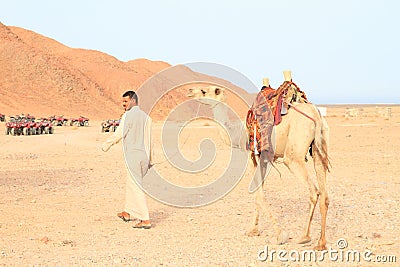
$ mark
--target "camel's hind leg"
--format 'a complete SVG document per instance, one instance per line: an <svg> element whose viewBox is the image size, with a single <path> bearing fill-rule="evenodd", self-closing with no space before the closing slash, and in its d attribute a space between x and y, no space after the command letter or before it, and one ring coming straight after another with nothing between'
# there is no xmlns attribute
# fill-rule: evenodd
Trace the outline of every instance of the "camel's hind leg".
<svg viewBox="0 0 400 267"><path fill-rule="evenodd" d="M329 203L329 200L326 187L326 167L323 165L322 160L319 156L320 155L315 155L314 158L314 168L316 172L318 185L319 189L320 200L321 224L321 235L318 244L315 248L315 249L320 250L326 250L326 237L325 233L326 229L326 220Z"/></svg>
<svg viewBox="0 0 400 267"><path fill-rule="evenodd" d="M284 163L292 173L296 176L300 178L306 183L309 190L310 203L309 212L304 235L298 243L303 244L311 241L310 233L310 229L311 223L316 205L318 200L318 195L319 197L318 191L315 185L309 178L306 166L304 161L300 161L287 158L285 158ZM304 157L300 155L299 159L303 159Z"/></svg>

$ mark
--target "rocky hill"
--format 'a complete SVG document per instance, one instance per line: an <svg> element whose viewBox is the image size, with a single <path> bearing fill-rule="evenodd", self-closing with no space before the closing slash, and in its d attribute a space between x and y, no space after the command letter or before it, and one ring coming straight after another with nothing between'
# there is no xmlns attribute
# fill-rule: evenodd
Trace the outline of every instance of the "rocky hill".
<svg viewBox="0 0 400 267"><path fill-rule="evenodd" d="M61 115L68 117L87 116L92 119L117 118L122 112L120 100L121 94L128 89L136 90L150 77L157 73L170 67L168 63L160 61L152 61L145 59L137 59L126 62L121 61L112 56L99 51L71 48L52 39L22 28L7 26L0 23L0 113L11 115L23 113L29 113L38 116ZM179 71L174 71L174 75L152 80L153 84L140 93L142 104L146 106L146 98L150 96L158 96L164 88L188 79L208 80L241 90L241 94L248 94L243 90L221 79L194 72L182 65ZM170 109L187 99L185 89L173 90L164 98L158 103L162 107L153 114L160 119L166 115ZM241 114L245 113L246 108L242 102L240 110Z"/></svg>

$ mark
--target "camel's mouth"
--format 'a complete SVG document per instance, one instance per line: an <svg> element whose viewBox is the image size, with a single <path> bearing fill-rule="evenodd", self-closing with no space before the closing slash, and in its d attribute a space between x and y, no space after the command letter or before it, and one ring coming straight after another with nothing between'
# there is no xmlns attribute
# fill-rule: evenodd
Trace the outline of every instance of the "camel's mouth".
<svg viewBox="0 0 400 267"><path fill-rule="evenodd" d="M193 97L194 96L193 89L191 88L188 90L187 97Z"/></svg>

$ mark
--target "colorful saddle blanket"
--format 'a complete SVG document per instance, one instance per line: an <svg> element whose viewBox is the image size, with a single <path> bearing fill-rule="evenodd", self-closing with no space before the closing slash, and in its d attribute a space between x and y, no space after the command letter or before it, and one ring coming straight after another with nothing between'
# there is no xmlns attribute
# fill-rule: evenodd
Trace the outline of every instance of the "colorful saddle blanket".
<svg viewBox="0 0 400 267"><path fill-rule="evenodd" d="M282 114L286 114L289 107L287 103L297 102L302 103L308 102L305 94L301 91L297 85L292 82L286 81L276 90L270 87L263 88L258 94L252 106L247 113L246 121L246 125L248 132L248 136L247 149L254 151L269 150L271 145L271 136L273 125L278 125L282 120ZM286 112L282 112L284 108Z"/></svg>

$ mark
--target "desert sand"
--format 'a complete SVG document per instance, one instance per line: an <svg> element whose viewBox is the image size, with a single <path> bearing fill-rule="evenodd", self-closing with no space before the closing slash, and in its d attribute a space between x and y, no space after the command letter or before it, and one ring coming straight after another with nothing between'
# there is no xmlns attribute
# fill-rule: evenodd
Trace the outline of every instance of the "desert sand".
<svg viewBox="0 0 400 267"><path fill-rule="evenodd" d="M265 193L269 207L277 217L281 225L289 233L289 242L283 245L275 244L275 234L265 216L261 217L261 236L249 238L245 233L251 226L254 209L254 196L247 191L252 172L251 165L239 183L231 192L217 202L198 208L179 208L167 205L148 197L148 204L154 228L149 230L133 229L131 222L127 223L117 218L116 213L122 211L125 197L125 175L121 144L114 147L107 153L100 151L101 144L110 133L100 133L100 121L91 121L90 127L76 127L66 126L56 127L54 135L24 136L4 136L4 123L0 123L0 167L0 266L85 266L89 265L108 266L381 266L383 263L365 262L344 262L325 260L321 262L281 262L275 258L273 262L258 260L259 252L267 246L271 250L309 250L314 247L319 236L320 226L318 205L312 225L310 243L301 245L296 242L302 235L308 210L308 194L305 184L295 178L282 164L278 165L282 177L274 170L269 174ZM371 259L376 261L378 256L396 256L397 263L388 263L395 267L400 260L400 217L399 213L400 169L400 106L392 106L392 118L381 117L374 106L364 106L362 116L345 118L346 106L328 106L327 118L330 128L330 157L332 169L327 178L330 201L327 226L327 247L338 250L337 241L344 238L348 242L348 250L372 251ZM153 129L156 163L155 167L175 184L194 186L211 181L226 165L225 155L230 149L223 144L214 125L206 122L197 122L204 127L187 128L183 133L190 141L181 143L182 152L189 160L198 157L198 141L207 136L215 142L218 151L217 158L212 167L197 175L189 175L174 168L163 159L160 143L161 122L156 122ZM311 157L308 165L311 170L312 162Z"/></svg>

